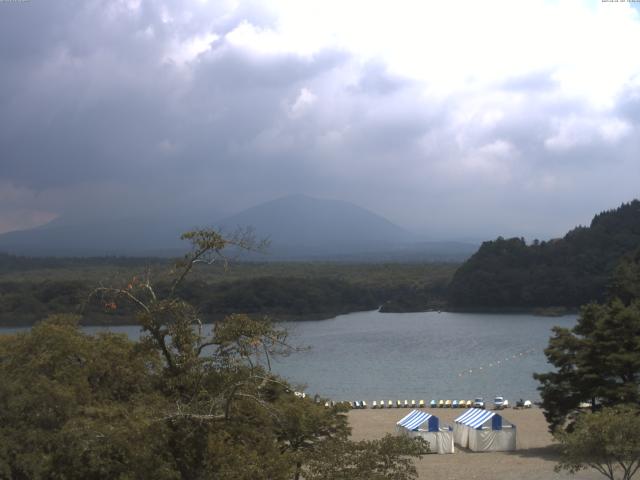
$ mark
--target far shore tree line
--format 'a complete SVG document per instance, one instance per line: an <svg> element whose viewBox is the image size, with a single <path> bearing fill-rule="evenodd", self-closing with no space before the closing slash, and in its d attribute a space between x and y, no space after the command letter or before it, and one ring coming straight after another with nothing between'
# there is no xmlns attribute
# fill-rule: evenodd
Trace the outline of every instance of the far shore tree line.
<svg viewBox="0 0 640 480"><path fill-rule="evenodd" d="M442 308L447 285L456 269L457 264L404 264L270 263L236 262L227 273L220 265L197 265L175 294L198 308L205 322L220 320L230 313L241 312L251 315L268 315L275 320L301 320L330 318L340 314L376 309L382 306L383 311L398 312ZM99 302L87 301L89 292L98 284L115 283L148 270L155 280L155 289L165 295L171 287L170 262L157 259L133 259L114 258L113 265L106 259L29 259L0 254L0 326L31 325L48 315L72 312L81 315L81 324L134 324L135 309L125 304L117 310L105 310Z"/></svg>

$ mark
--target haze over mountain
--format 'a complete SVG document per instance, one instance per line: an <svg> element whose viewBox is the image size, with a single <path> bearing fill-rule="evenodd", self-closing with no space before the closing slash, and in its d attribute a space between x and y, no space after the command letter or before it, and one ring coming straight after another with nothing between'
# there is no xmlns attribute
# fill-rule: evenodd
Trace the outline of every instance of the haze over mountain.
<svg viewBox="0 0 640 480"><path fill-rule="evenodd" d="M145 218L110 219L101 221L88 221L67 223L63 219L32 229L10 232L0 236L0 251L14 254L40 256L102 256L106 255L149 256L159 256L174 255L184 249L184 244L178 239L181 233L193 227L194 223L182 218Z"/></svg>
<svg viewBox="0 0 640 480"><path fill-rule="evenodd" d="M252 227L257 238L270 238L271 244L266 255L250 256L251 259L322 259L367 260L372 258L392 260L443 259L462 259L474 252L474 246L470 244L447 242L425 242L418 236L402 228L379 215L349 202L315 198L303 195L291 195L260 204L218 221L204 213L170 217L157 216L111 220L65 222L63 218L34 229L12 232L0 236L0 251L16 254L74 256L109 255L179 255L186 246L179 239L180 234L196 226L214 225L229 233L239 228Z"/></svg>
<svg viewBox="0 0 640 480"><path fill-rule="evenodd" d="M337 200L319 199L304 195L291 195L270 201L245 210L223 220L219 223L226 230L232 230L237 227L252 226L257 237L268 237L271 241L272 248L276 248L279 254L284 253L284 249L294 249L298 251L303 248L324 252L351 252L376 248L386 248L415 241L417 237L383 217L351 203Z"/></svg>

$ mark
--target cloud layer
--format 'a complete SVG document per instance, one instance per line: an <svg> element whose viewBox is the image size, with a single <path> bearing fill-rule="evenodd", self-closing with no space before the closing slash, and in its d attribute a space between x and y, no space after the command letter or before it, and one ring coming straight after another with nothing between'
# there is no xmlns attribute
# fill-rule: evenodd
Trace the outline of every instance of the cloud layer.
<svg viewBox="0 0 640 480"><path fill-rule="evenodd" d="M33 226L56 217L130 216L165 211L171 214L190 208L228 213L288 193L304 193L353 201L434 238L508 235L553 236L578 223L587 222L593 213L639 195L640 169L640 57L633 52L640 43L640 13L628 3L560 1L538 2L427 2L420 8L413 2L261 2L90 0L83 2L0 2L0 125L0 231Z"/></svg>

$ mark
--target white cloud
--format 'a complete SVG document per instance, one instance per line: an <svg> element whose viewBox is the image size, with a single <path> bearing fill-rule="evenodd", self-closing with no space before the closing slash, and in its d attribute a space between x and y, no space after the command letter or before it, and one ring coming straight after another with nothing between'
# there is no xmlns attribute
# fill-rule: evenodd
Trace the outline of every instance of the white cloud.
<svg viewBox="0 0 640 480"><path fill-rule="evenodd" d="M171 42L164 57L164 62L172 62L181 66L196 59L200 55L210 50L213 43L221 37L216 34L210 32L199 35L196 35L183 40L176 39Z"/></svg>
<svg viewBox="0 0 640 480"><path fill-rule="evenodd" d="M300 91L296 99L293 103L290 108L290 115L294 118L299 117L309 110L316 102L318 97L307 88L303 87Z"/></svg>
<svg viewBox="0 0 640 480"><path fill-rule="evenodd" d="M608 117L592 116L587 113L580 116L575 115L553 120L552 125L554 133L544 141L545 146L552 151L564 151L576 147L589 145L598 143L603 141L610 144L614 144L618 142L628 135L632 129L628 123L614 117Z"/></svg>
<svg viewBox="0 0 640 480"><path fill-rule="evenodd" d="M616 143L630 133L632 129L628 123L615 118L603 121L599 127L599 132L602 139L610 143Z"/></svg>
<svg viewBox="0 0 640 480"><path fill-rule="evenodd" d="M277 17L276 28L263 31L244 23L235 34L245 44L262 51L285 51L310 54L328 47L344 49L360 57L382 59L394 73L422 81L427 94L438 96L485 88L510 78L540 71L551 71L565 95L582 97L597 106L608 106L631 76L640 72L640 57L626 54L631 46L640 44L640 16L629 4L567 0L551 2L515 2L508 0L441 2L418 2L407 0L388 2L345 2L338 0L295 1L283 0L269 3Z"/></svg>
<svg viewBox="0 0 640 480"><path fill-rule="evenodd" d="M283 35L270 29L256 26L247 21L243 21L234 29L225 35L225 40L232 46L249 50L259 54L277 54L291 51L295 51L295 43L288 43Z"/></svg>
<svg viewBox="0 0 640 480"><path fill-rule="evenodd" d="M123 15L129 16L136 15L139 13L142 0L115 0L108 3L105 12L106 16L111 20L115 20L119 17Z"/></svg>

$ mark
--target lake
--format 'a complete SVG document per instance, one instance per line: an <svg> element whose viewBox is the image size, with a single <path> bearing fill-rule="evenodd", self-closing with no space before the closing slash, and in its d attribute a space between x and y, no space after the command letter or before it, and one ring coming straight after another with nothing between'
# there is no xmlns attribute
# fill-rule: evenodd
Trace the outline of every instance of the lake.
<svg viewBox="0 0 640 480"><path fill-rule="evenodd" d="M337 400L365 400L369 403L374 400L405 399L472 399L477 396L492 400L495 395L503 395L513 403L520 398L535 400L539 399L532 373L550 370L543 353L554 326L572 327L576 321L576 315L550 318L523 314L491 314L431 312L393 314L371 311L346 314L328 320L282 323L290 332L293 344L312 348L275 362L273 368L294 383L306 382L305 391ZM127 333L132 339L139 336L138 326L110 327L110 331ZM85 331L94 332L105 328L86 326ZM0 329L1 333L20 329Z"/></svg>

